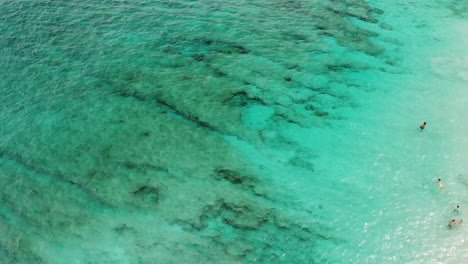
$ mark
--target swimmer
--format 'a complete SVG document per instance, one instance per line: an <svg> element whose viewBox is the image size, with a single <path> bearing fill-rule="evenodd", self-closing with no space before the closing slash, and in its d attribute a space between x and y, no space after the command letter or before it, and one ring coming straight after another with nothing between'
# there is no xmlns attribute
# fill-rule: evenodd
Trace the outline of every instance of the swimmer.
<svg viewBox="0 0 468 264"><path fill-rule="evenodd" d="M456 220L457 219L451 219L448 224L448 227L451 229L453 229L457 223ZM458 222L458 224L462 224L464 222L463 219L460 219Z"/></svg>
<svg viewBox="0 0 468 264"><path fill-rule="evenodd" d="M442 183L442 181L443 180L439 179L433 183L438 183L439 186L442 191L447 192L446 188L445 187Z"/></svg>
<svg viewBox="0 0 468 264"><path fill-rule="evenodd" d="M450 229L454 228L454 227L456 224L456 220L455 219L451 219L448 224L448 225Z"/></svg>
<svg viewBox="0 0 468 264"><path fill-rule="evenodd" d="M458 204L455 209L452 211L455 213L459 213L460 206Z"/></svg>
<svg viewBox="0 0 468 264"><path fill-rule="evenodd" d="M426 126L427 123L425 122L423 122L420 126L421 131L423 131L423 130Z"/></svg>

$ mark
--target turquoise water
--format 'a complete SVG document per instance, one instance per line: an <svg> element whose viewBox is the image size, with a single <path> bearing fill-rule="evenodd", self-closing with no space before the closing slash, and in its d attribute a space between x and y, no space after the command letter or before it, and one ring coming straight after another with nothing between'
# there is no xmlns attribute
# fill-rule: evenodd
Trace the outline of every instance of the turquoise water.
<svg viewBox="0 0 468 264"><path fill-rule="evenodd" d="M0 263L403 263L465 263L468 259L466 222L451 230L446 227L450 218L463 219L468 202L467 136L466 112L468 100L468 1L288 1L272 0L250 1L38 1L0 1L0 187ZM434 181L441 177L448 192L442 192ZM457 203L462 207L459 214L452 213ZM428 124L423 132L418 127L425 120Z"/></svg>

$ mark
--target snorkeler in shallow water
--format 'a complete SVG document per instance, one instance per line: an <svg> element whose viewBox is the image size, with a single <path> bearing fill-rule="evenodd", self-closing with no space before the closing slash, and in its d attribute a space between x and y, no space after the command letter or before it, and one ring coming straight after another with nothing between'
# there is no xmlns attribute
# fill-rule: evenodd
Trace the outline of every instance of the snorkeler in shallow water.
<svg viewBox="0 0 468 264"><path fill-rule="evenodd" d="M439 178L438 180L433 183L438 183L439 186L441 190L445 191L443 192L447 192L447 191L445 187L442 183L442 180Z"/></svg>
<svg viewBox="0 0 468 264"><path fill-rule="evenodd" d="M421 131L424 131L422 130L426 127L427 123L425 122L423 122L420 126Z"/></svg>

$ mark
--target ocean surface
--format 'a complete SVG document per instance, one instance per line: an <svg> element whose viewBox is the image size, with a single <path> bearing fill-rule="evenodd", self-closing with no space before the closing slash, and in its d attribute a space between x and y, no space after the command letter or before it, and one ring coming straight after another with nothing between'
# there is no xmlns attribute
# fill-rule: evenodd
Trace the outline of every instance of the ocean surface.
<svg viewBox="0 0 468 264"><path fill-rule="evenodd" d="M448 221L468 218L468 0L322 0L198 0L97 0L0 0L0 264L169 264L314 263L443 264L468 263L468 223L457 224L450 230ZM440 178L446 191L433 182ZM418 129L422 122L428 122L424 130ZM453 211L460 204L459 214Z"/></svg>

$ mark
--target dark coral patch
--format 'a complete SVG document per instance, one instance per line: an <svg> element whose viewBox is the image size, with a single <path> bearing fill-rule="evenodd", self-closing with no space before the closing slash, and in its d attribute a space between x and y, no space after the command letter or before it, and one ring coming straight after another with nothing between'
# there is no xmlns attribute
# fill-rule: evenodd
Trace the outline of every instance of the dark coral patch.
<svg viewBox="0 0 468 264"><path fill-rule="evenodd" d="M150 186L142 186L137 190L131 193L134 195L134 196L145 202L148 202L157 204L159 201L160 196L159 191L157 188Z"/></svg>
<svg viewBox="0 0 468 264"><path fill-rule="evenodd" d="M216 176L216 178L221 179L227 180L233 184L243 184L246 179L246 177L241 175L239 172L227 169L226 169L219 168L215 170Z"/></svg>

